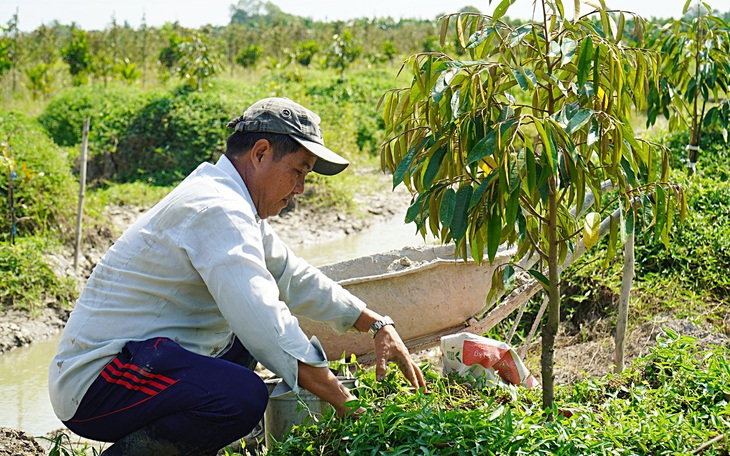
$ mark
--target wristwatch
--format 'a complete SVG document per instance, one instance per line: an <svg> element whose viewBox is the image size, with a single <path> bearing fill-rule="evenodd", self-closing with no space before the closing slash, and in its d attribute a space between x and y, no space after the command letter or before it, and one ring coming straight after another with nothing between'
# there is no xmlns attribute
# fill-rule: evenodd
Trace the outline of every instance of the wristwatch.
<svg viewBox="0 0 730 456"><path fill-rule="evenodd" d="M395 324L391 317L385 315L382 319L375 322L371 325L368 331L372 338L375 338L376 334L378 333L380 329L387 325L391 325L395 326Z"/></svg>

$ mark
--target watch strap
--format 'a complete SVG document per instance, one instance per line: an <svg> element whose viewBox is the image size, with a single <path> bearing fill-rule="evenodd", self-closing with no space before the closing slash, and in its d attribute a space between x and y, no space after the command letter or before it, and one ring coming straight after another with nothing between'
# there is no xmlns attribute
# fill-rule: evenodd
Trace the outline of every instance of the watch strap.
<svg viewBox="0 0 730 456"><path fill-rule="evenodd" d="M369 328L368 332L373 339L376 335L384 326L391 325L395 326L395 324L391 317L385 315L382 319L375 322Z"/></svg>

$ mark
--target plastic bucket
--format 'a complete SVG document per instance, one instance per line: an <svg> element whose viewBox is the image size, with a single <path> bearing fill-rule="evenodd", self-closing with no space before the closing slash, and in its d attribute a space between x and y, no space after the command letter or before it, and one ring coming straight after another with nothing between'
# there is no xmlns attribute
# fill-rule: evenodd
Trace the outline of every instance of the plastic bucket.
<svg viewBox="0 0 730 456"><path fill-rule="evenodd" d="M304 389L300 389L298 396L291 391L286 384L282 383L280 378L265 380L270 394L269 401L264 416L265 445L268 449L272 446L274 440L281 441L284 436L293 426L304 424L307 419L311 422L322 417L324 412L332 408L330 404ZM355 379L337 377L345 387L351 390L355 387Z"/></svg>

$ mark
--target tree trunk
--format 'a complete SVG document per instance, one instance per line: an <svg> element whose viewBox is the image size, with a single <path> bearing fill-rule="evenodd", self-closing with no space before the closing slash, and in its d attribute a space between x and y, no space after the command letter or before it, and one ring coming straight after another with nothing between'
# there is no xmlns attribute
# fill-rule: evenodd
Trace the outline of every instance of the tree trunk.
<svg viewBox="0 0 730 456"><path fill-rule="evenodd" d="M690 178L694 173L699 154L699 143L701 128L699 124L698 115L696 112L692 119L689 143L686 148L688 155L687 171Z"/></svg>
<svg viewBox="0 0 730 456"><path fill-rule="evenodd" d="M558 262L557 218L558 204L557 185L554 177L550 177L548 184L550 189L548 205L548 213L549 217L548 226L548 258L549 302L547 319L542 332L542 353L541 360L543 395L543 409L552 409L554 400L554 347L559 325L560 309L560 289L559 282L560 274Z"/></svg>
<svg viewBox="0 0 730 456"><path fill-rule="evenodd" d="M634 248L634 233L630 233L624 248L624 269L619 302L615 344L615 365L614 372L618 374L623 371L625 361L624 356L625 335L626 335L630 294L635 269Z"/></svg>

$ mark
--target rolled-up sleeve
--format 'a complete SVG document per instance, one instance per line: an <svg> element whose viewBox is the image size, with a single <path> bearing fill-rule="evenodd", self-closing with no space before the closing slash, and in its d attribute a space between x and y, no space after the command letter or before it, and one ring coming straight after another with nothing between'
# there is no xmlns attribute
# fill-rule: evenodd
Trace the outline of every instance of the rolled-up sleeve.
<svg viewBox="0 0 730 456"><path fill-rule="evenodd" d="M280 286L267 268L266 255L259 222L243 208L235 209L225 204L214 204L198 214L184 231L184 238L180 242L232 330L254 357L266 367L278 375L294 390L298 391L298 360L311 365L325 367L327 363L322 347L314 337L311 341L299 327L297 319L283 301L291 296L281 296ZM213 231L209 237L203 234Z"/></svg>

